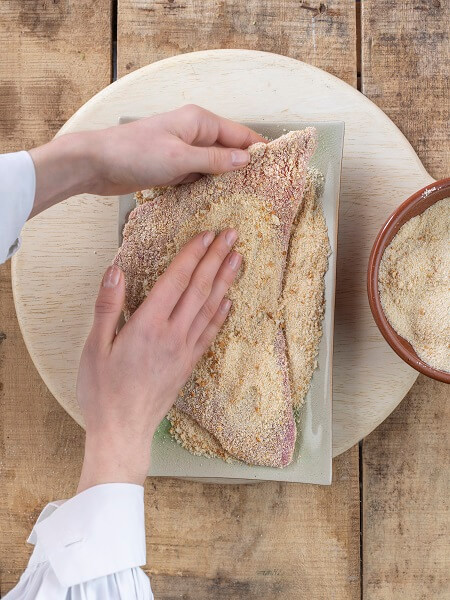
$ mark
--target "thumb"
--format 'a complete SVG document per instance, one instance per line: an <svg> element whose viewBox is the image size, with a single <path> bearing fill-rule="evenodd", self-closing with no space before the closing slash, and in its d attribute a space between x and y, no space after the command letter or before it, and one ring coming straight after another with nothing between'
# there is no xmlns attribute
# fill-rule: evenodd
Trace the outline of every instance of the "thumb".
<svg viewBox="0 0 450 600"><path fill-rule="evenodd" d="M249 163L249 154L247 150L212 146L206 147L190 146L187 152L188 171L191 173L204 173L217 174L241 168Z"/></svg>
<svg viewBox="0 0 450 600"><path fill-rule="evenodd" d="M111 344L115 338L118 321L121 314L125 296L125 285L123 272L118 266L112 265L105 272L95 305L93 328L91 334L95 336L100 344Z"/></svg>

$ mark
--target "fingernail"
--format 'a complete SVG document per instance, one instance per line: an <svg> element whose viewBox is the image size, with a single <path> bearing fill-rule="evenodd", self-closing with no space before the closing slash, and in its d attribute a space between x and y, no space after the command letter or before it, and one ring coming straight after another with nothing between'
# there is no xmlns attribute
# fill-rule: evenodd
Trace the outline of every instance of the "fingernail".
<svg viewBox="0 0 450 600"><path fill-rule="evenodd" d="M203 236L203 242L205 247L207 247L211 244L215 237L213 232L206 232Z"/></svg>
<svg viewBox="0 0 450 600"><path fill-rule="evenodd" d="M225 239L227 243L230 247L234 244L238 236L236 230L229 230L225 235Z"/></svg>
<svg viewBox="0 0 450 600"><path fill-rule="evenodd" d="M111 265L107 270L104 275L102 283L103 287L110 288L115 287L119 283L121 271L120 268L115 265Z"/></svg>
<svg viewBox="0 0 450 600"><path fill-rule="evenodd" d="M220 308L221 312L226 313L228 312L231 306L231 302L228 298L224 298L221 303Z"/></svg>
<svg viewBox="0 0 450 600"><path fill-rule="evenodd" d="M235 252L232 252L229 259L229 264L233 270L237 270L240 264L242 259L241 255Z"/></svg>
<svg viewBox="0 0 450 600"><path fill-rule="evenodd" d="M247 164L249 161L249 155L248 151L244 150L235 150L231 152L232 165L235 166L239 166Z"/></svg>

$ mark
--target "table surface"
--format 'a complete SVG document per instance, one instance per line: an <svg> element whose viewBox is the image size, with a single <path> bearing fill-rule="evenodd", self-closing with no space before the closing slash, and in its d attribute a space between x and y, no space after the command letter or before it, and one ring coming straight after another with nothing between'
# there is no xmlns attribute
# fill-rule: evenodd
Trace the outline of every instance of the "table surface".
<svg viewBox="0 0 450 600"><path fill-rule="evenodd" d="M158 478L148 479L146 486L148 565L156 598L283 599L410 599L447 597L449 484L445 468L449 451L447 386L420 376L405 400L375 432L334 461L334 484L328 488L295 484L264 483L248 486L224 486ZM438 178L449 174L448 104L448 4L438 0L363 0L332 0L328 2L287 0L212 0L205 4L190 0L80 0L29 2L5 0L0 5L0 152L26 148L47 141L82 103L110 82L117 72L119 77L153 61L183 52L212 48L245 48L271 51L309 62L356 86L390 116L413 145L429 173ZM12 588L26 564L31 549L24 542L33 523L46 501L73 495L82 459L83 432L52 397L36 372L23 342L14 312L9 264L0 268L0 486L0 596Z"/></svg>

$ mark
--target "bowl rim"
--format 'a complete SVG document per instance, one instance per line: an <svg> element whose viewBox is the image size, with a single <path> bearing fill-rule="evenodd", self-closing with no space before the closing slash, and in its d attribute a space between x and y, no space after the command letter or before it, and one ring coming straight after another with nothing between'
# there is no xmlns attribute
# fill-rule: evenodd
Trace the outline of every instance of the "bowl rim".
<svg viewBox="0 0 450 600"><path fill-rule="evenodd" d="M442 192L448 191L450 196L450 178L445 178L431 183L414 193L401 204L389 217L380 230L373 245L369 258L367 274L367 291L370 308L375 321L382 335L396 354L417 371L439 381L450 384L450 373L432 367L419 358L412 346L396 332L387 319L380 300L378 280L380 263L385 250L402 225L418 214L420 214L436 202L446 197ZM412 216L407 215L417 203L426 198L433 201L422 210Z"/></svg>

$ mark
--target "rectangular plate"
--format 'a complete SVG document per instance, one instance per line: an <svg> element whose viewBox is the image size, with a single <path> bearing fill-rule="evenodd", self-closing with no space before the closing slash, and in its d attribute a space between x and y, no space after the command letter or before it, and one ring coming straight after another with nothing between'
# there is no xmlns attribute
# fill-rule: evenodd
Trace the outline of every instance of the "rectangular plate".
<svg viewBox="0 0 450 600"><path fill-rule="evenodd" d="M332 363L337 241L339 196L344 129L344 122L293 122L277 123L255 122L245 124L269 139L274 139L292 130L303 129L308 126L314 126L318 133L318 147L309 164L321 172L325 179L323 193L321 197L331 248L328 270L325 276L325 313L323 323L323 333L319 348L318 367L314 372L310 387L299 417L296 447L291 464L282 469L247 465L243 463L228 464L220 459L194 456L177 443L169 434L169 423L165 418L154 436L152 448L152 462L149 475L190 478L205 481L228 483L240 483L262 480L270 480L325 484L330 484L332 475ZM122 233L128 214L135 206L133 195L120 196L119 215L119 246L122 242ZM121 117L119 123L127 123L140 117Z"/></svg>

